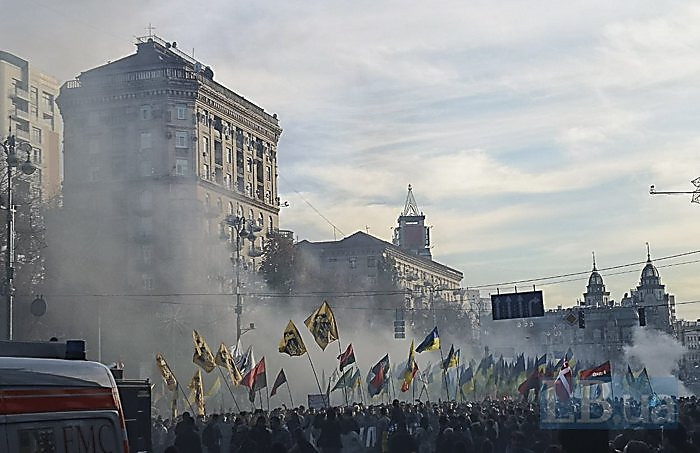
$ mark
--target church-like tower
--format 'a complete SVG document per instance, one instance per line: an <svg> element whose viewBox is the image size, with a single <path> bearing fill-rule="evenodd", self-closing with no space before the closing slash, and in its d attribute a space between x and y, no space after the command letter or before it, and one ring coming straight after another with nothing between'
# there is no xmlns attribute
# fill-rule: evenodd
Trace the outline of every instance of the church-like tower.
<svg viewBox="0 0 700 453"><path fill-rule="evenodd" d="M593 251L593 268L588 283L586 293L583 294L584 298L582 305L593 307L600 307L607 306L609 302L609 297L610 293L606 290L603 280L596 267L595 254Z"/></svg>
<svg viewBox="0 0 700 453"><path fill-rule="evenodd" d="M398 225L394 230L393 244L416 255L431 259L429 227L425 226L425 215L418 209L416 201L412 192L412 187L409 183L407 196L404 209L398 218Z"/></svg>

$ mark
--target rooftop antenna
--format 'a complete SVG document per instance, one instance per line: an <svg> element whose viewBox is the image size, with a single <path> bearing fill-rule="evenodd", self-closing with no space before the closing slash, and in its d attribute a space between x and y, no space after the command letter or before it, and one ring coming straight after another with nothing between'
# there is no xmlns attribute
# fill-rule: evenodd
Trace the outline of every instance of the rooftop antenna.
<svg viewBox="0 0 700 453"><path fill-rule="evenodd" d="M593 250L592 254L593 258L593 271L597 271L596 266L595 252Z"/></svg>
<svg viewBox="0 0 700 453"><path fill-rule="evenodd" d="M657 191L654 184L650 186L650 195L664 195L687 194L692 194L691 203L700 203L700 177L690 181L695 187L695 191Z"/></svg>
<svg viewBox="0 0 700 453"><path fill-rule="evenodd" d="M146 29L148 32L148 36L149 38L153 38L154 34L153 31L157 28L153 26L152 25L149 21L148 27L146 27Z"/></svg>
<svg viewBox="0 0 700 453"><path fill-rule="evenodd" d="M649 262L651 261L650 258L650 249L649 242L644 243L646 244L647 250L647 257Z"/></svg>

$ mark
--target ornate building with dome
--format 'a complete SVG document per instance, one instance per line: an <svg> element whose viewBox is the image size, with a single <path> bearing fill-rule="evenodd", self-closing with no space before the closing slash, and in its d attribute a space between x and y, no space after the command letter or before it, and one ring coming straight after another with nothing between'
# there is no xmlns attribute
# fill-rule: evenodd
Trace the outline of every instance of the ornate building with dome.
<svg viewBox="0 0 700 453"><path fill-rule="evenodd" d="M639 284L636 288L625 294L619 302L612 299L597 268L594 255L593 266L583 298L576 306L549 310L540 318L535 318L495 321L484 319L481 326L482 343L507 338L514 332L518 332L517 337L529 339L518 347L531 355L539 355L546 352L550 358L561 358L570 347L578 359L590 364L599 363L609 359L613 361L622 357L624 347L631 344L636 329L651 329L673 334L676 322L674 296L667 293L648 250L646 264L642 270ZM643 308L646 326L640 327L640 308Z"/></svg>

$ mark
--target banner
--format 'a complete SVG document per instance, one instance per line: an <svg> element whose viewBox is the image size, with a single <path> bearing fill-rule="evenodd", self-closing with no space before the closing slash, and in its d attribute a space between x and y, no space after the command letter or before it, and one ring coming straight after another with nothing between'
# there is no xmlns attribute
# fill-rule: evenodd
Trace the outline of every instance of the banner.
<svg viewBox="0 0 700 453"><path fill-rule="evenodd" d="M208 373L215 369L216 365L214 356L203 337L195 330L193 330L193 340L195 348L193 356L193 363L194 363L203 369Z"/></svg>
<svg viewBox="0 0 700 453"><path fill-rule="evenodd" d="M156 359L157 365L164 380L167 386L170 391L177 391L177 381L172 371L161 353L156 353Z"/></svg>
<svg viewBox="0 0 700 453"><path fill-rule="evenodd" d="M287 354L290 356L300 356L306 353L307 349L299 332L292 320L290 320L287 325L283 333L283 336L279 344L278 352Z"/></svg>
<svg viewBox="0 0 700 453"><path fill-rule="evenodd" d="M328 344L334 341L338 340L339 336L336 321L330 306L325 300L320 307L305 320L305 324L312 334L315 340L322 350L325 350Z"/></svg>

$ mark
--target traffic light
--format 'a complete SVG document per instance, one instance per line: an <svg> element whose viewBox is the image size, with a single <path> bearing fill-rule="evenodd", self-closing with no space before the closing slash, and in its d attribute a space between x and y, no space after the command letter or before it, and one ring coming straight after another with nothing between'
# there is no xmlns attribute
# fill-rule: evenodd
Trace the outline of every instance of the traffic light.
<svg viewBox="0 0 700 453"><path fill-rule="evenodd" d="M403 310L397 308L394 324L394 339L405 339L405 321L404 317Z"/></svg>
<svg viewBox="0 0 700 453"><path fill-rule="evenodd" d="M578 310L578 320L579 328L585 328L585 314L583 310Z"/></svg>
<svg viewBox="0 0 700 453"><path fill-rule="evenodd" d="M638 308L639 324L641 326L646 326L646 320L645 309L644 307L640 307Z"/></svg>

